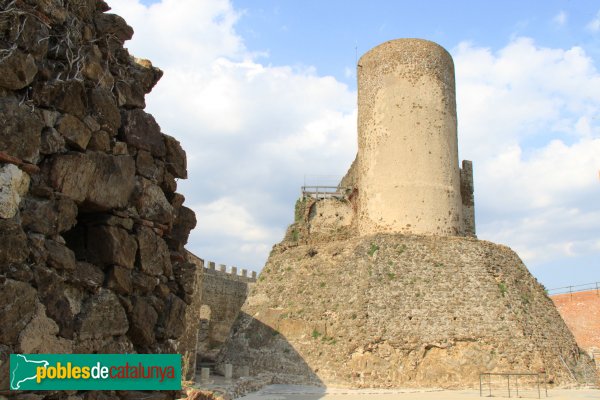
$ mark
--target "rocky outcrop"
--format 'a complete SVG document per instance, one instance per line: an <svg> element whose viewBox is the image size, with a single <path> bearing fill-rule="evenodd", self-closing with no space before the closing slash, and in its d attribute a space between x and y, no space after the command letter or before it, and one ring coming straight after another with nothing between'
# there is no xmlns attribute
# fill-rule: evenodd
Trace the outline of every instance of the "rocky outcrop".
<svg viewBox="0 0 600 400"><path fill-rule="evenodd" d="M181 338L198 327L185 316L201 285L202 269L187 261L183 246L196 223L194 213L183 205L184 197L176 192L176 178L187 178L186 155L176 138L164 134L155 119L144 111L144 99L163 74L148 61L133 58L123 46L134 32L122 18L106 12L110 9L104 1L59 1L26 0L2 2L0 18L0 326L0 391L7 390L8 354L14 353L76 352L80 353L167 352L187 354L188 370L195 364L195 344ZM97 398L91 393L70 394L70 399ZM127 392L108 393L109 398L131 398ZM67 394L57 393L52 398L68 398ZM174 397L173 393L162 393L160 398Z"/></svg>

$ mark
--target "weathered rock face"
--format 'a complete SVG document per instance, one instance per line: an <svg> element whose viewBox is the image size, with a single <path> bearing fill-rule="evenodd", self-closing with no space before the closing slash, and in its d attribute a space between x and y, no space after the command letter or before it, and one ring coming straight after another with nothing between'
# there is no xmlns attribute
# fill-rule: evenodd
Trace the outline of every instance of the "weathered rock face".
<svg viewBox="0 0 600 400"><path fill-rule="evenodd" d="M184 246L196 222L194 213L183 205L183 196L176 193L175 178L187 177L185 153L176 139L163 133L155 119L144 111L144 99L163 74L148 61L132 58L122 44L134 33L121 17L105 13L109 8L104 1L61 1L31 0L4 3L0 23L0 216L0 392L7 389L8 353L98 352L103 353L140 352L187 353L188 377L193 374L195 344L181 339L198 327L185 315L193 298L200 295L202 271L187 261ZM127 392L109 393L107 398L132 398ZM92 391L77 398L96 398ZM160 398L172 398L176 394L163 392ZM57 393L52 398L68 398L67 394Z"/></svg>
<svg viewBox="0 0 600 400"><path fill-rule="evenodd" d="M372 236L293 246L277 246L246 302L219 359L219 364L232 363L236 366L250 365L252 370L301 375L309 382L354 387L474 387L479 383L479 372L526 371L537 372L544 369L554 383L570 383L571 378L560 357L575 371L589 360L580 355L575 341L540 284L532 277L516 254L506 247L468 238L381 234Z"/></svg>

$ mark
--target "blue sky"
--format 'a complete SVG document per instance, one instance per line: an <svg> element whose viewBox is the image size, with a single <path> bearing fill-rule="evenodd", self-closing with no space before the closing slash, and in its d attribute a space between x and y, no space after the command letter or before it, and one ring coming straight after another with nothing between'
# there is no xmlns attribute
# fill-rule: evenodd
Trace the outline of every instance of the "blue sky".
<svg viewBox="0 0 600 400"><path fill-rule="evenodd" d="M523 259L535 276L549 288L600 280L600 71L600 4L596 1L332 1L120 0L109 3L137 32L127 46L135 56L149 59L166 73L147 100L147 110L155 115L164 132L179 138L189 156L189 179L178 184L198 218L198 228L193 232L188 247L203 259L260 271L273 244L279 242L293 217L293 205L306 174L344 175L356 153L356 87L354 66L356 57L382 42L399 37L417 37L435 41L450 51L456 64L460 158L474 160L476 215L479 238L511 246Z"/></svg>

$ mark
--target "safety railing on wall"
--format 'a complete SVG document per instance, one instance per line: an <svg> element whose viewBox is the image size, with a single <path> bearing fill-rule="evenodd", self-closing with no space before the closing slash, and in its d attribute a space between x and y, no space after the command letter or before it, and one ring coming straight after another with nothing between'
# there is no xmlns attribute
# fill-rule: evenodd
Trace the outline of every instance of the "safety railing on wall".
<svg viewBox="0 0 600 400"><path fill-rule="evenodd" d="M480 397L514 397L521 398L525 397L536 398L548 397L546 373L510 372L504 373L480 373Z"/></svg>
<svg viewBox="0 0 600 400"><path fill-rule="evenodd" d="M347 194L347 188L338 186L302 186L301 188L302 198L308 197L316 199L339 198L339 199L344 198Z"/></svg>
<svg viewBox="0 0 600 400"><path fill-rule="evenodd" d="M578 285L574 285L557 288L547 290L547 294L551 296L553 295L566 294L571 294L579 292L588 291L595 291L598 296L600 296L600 282L594 282L590 283Z"/></svg>

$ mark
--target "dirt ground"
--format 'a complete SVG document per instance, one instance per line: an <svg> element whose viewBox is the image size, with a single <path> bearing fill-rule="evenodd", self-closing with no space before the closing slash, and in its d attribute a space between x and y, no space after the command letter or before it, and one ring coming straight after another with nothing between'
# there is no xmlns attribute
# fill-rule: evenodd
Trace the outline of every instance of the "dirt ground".
<svg viewBox="0 0 600 400"><path fill-rule="evenodd" d="M462 390L456 391L431 389L427 390L414 390L410 389L402 390L389 390L367 389L356 390L348 389L329 389L288 385L270 385L259 391L241 398L245 400L315 400L319 399L328 400L418 400L457 400L481 398L479 390ZM586 399L600 399L600 390L594 389L549 389L547 398L557 400ZM519 398L538 398L537 390L519 393ZM507 393L496 392L492 398L509 398ZM542 398L546 398L543 388L540 394ZM516 393L512 392L510 398L517 398ZM489 393L483 393L483 397L489 398Z"/></svg>

